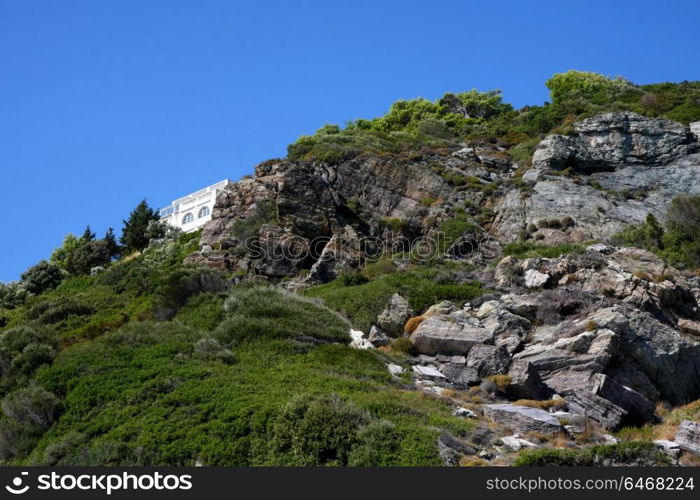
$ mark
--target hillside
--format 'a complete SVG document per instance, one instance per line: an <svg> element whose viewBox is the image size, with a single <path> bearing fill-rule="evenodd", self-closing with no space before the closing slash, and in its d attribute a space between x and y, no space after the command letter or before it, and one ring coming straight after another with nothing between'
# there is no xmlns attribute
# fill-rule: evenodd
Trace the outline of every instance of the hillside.
<svg viewBox="0 0 700 500"><path fill-rule="evenodd" d="M50 258L29 269L18 283L0 285L0 459L6 464L59 465L550 465L699 464L700 443L700 81L644 85L573 70L550 78L551 103L516 110L495 91L448 94L434 102L423 99L396 102L384 117L326 126L290 145L287 158L269 160L219 194L211 219L201 233L183 234L163 226L144 201L128 218L119 245L111 231L100 240L88 229L79 239L70 234Z"/></svg>

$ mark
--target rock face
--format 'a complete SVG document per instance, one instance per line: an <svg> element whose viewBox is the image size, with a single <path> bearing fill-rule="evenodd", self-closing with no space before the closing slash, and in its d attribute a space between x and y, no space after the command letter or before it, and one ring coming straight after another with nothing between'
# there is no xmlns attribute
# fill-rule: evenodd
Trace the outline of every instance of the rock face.
<svg viewBox="0 0 700 500"><path fill-rule="evenodd" d="M700 143L688 127L666 120L651 119L629 112L619 112L599 115L576 123L571 136L550 135L540 143L533 157L533 167L523 178L532 184L532 194L509 191L495 208L496 218L491 231L499 238L506 241L515 240L530 227L538 227L533 234L545 242L579 241L609 237L628 224L643 221L649 212L661 218L672 198L680 194L700 194ZM560 219L565 216L571 217L565 224ZM557 224L552 224L553 217L558 219Z"/></svg>
<svg viewBox="0 0 700 500"><path fill-rule="evenodd" d="M533 431L550 434L563 431L563 427L555 417L543 410L536 408L507 404L493 404L484 406L484 415L495 421L522 433Z"/></svg>
<svg viewBox="0 0 700 500"><path fill-rule="evenodd" d="M525 259L505 258L492 274L500 286L511 290L523 288L526 270L536 270L550 277L544 290L535 289L527 295L508 293L462 309L443 303L428 310L430 314L410 336L415 348L439 368L447 383L459 389L477 384L479 380L495 375L508 375L508 384L500 391L511 399L546 399L557 393L566 401L572 414L591 418L608 429L654 422L656 401L664 401L674 405L684 404L700 397L700 338L688 333L688 322L697 322L700 312L697 300L698 283L687 278L650 253L636 249L594 245L582 254L551 258Z"/></svg>
<svg viewBox="0 0 700 500"><path fill-rule="evenodd" d="M681 422L675 437L675 441L681 449L700 456L700 423L685 420Z"/></svg>

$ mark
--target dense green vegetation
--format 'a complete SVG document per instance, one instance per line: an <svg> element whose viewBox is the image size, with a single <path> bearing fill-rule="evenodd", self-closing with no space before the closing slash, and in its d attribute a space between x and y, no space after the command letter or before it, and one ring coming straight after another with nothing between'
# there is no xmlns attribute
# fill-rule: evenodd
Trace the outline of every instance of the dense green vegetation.
<svg viewBox="0 0 700 500"><path fill-rule="evenodd" d="M270 286L246 284L231 286L227 276L208 269L182 264L183 258L197 247L197 233L153 244L135 258L123 259L96 275L63 276L60 284L30 297L13 309L0 309L0 381L0 459L8 464L117 465L190 465L198 461L212 465L440 465L435 442L441 431L466 436L473 424L451 416L449 405L417 392L407 391L394 382L386 369L385 354L347 348L349 321L317 301ZM386 289L419 285L412 299L422 307L441 297L471 296L479 290L477 285L434 285L425 274L395 275ZM53 271L36 283L53 283ZM44 264L35 274L45 273Z"/></svg>
<svg viewBox="0 0 700 500"><path fill-rule="evenodd" d="M644 248L655 253L675 267L692 270L700 268L700 196L679 196L673 200L667 212L663 226L653 214L649 214L643 223L628 226L613 238L616 243Z"/></svg>
<svg viewBox="0 0 700 500"><path fill-rule="evenodd" d="M667 83L648 85L636 85L622 78L611 78L594 73L574 71L554 75L547 83L551 101L541 106L527 106L518 110L503 101L500 91L479 92L475 90L456 94L447 94L435 101L419 98L395 102L384 116L369 120L361 119L348 122L344 128L334 125L326 125L310 136L303 136L288 147L288 157L293 160L311 160L334 163L349 159L364 153L397 153L433 148L450 147L467 139L485 139L499 142L509 147L514 160L528 163L535 145L546 134L552 132L569 133L575 120L601 112L629 110L649 116L669 118L686 124L700 119L700 82Z"/></svg>
<svg viewBox="0 0 700 500"><path fill-rule="evenodd" d="M363 283L348 282L347 278L342 277L330 283L314 287L306 292L307 296L320 298L332 309L339 311L351 321L354 327L367 332L393 293L398 293L405 297L416 312L421 312L431 305L444 300L452 300L459 303L467 301L485 292L480 283L461 279L451 269L420 268L410 271L394 272Z"/></svg>

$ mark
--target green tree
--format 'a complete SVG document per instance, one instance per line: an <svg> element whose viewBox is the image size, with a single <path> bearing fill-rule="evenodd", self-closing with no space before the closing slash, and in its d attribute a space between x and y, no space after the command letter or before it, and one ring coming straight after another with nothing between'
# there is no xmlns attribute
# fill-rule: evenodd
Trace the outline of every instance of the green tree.
<svg viewBox="0 0 700 500"><path fill-rule="evenodd" d="M129 218L123 221L124 225L121 238L122 245L129 251L135 251L145 249L149 242L146 232L148 228L149 222L154 221L159 219L156 211L149 207L149 206L144 198L130 214Z"/></svg>
<svg viewBox="0 0 700 500"><path fill-rule="evenodd" d="M118 244L114 233L112 228L110 227L107 231L104 238L105 243L106 243L109 254L112 259L119 258L121 250L119 244Z"/></svg>
<svg viewBox="0 0 700 500"><path fill-rule="evenodd" d="M60 267L55 264L43 260L26 270L21 276L21 281L28 292L38 295L47 290L52 289L60 284L64 277L64 273Z"/></svg>
<svg viewBox="0 0 700 500"><path fill-rule="evenodd" d="M87 242L95 240L96 236L94 232L92 232L90 227L91 226L87 225L82 236L81 235L81 239Z"/></svg>

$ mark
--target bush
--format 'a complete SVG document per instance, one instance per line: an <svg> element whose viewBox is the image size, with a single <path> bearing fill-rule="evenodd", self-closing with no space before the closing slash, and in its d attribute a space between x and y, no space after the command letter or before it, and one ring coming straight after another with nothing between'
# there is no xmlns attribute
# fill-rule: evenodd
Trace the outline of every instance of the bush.
<svg viewBox="0 0 700 500"><path fill-rule="evenodd" d="M180 308L184 306L190 298L201 293L221 292L227 288L227 284L218 272L209 268L196 266L184 266L171 271L161 279L155 293L154 301L156 317L163 320L168 320L175 316Z"/></svg>
<svg viewBox="0 0 700 500"><path fill-rule="evenodd" d="M27 291L37 295L54 288L60 284L64 277L61 267L43 260L36 265L30 268L22 274L21 281Z"/></svg>
<svg viewBox="0 0 700 500"><path fill-rule="evenodd" d="M224 319L214 333L215 338L225 343L264 338L290 338L310 342L349 342L349 324L342 317L314 301L281 289L263 286L237 286L232 289L224 304Z"/></svg>
<svg viewBox="0 0 700 500"><path fill-rule="evenodd" d="M29 293L23 285L17 282L13 282L5 284L0 282L0 309L14 309L22 305L30 295Z"/></svg>
<svg viewBox="0 0 700 500"><path fill-rule="evenodd" d="M282 465L304 466L337 465L343 466L348 464L351 451L358 441L358 429L369 421L369 416L355 407L342 402L335 394L329 396L301 396L287 404L275 419L271 434L271 443L275 459ZM368 458L359 451L356 459ZM371 439L366 434L364 439Z"/></svg>
<svg viewBox="0 0 700 500"><path fill-rule="evenodd" d="M397 431L395 425L389 421L373 421L361 428L357 434L357 442L353 447L350 453L347 466L377 467L388 466L396 463L397 455L400 450L400 445L401 437Z"/></svg>
<svg viewBox="0 0 700 500"><path fill-rule="evenodd" d="M4 398L1 405L4 413L10 418L21 424L27 423L37 428L45 429L49 428L58 417L62 409L63 405L55 395L37 386L30 386L18 390Z"/></svg>
<svg viewBox="0 0 700 500"><path fill-rule="evenodd" d="M344 286L354 286L363 284L368 282L369 278L358 272L347 272L349 273L344 273L339 276L338 279Z"/></svg>
<svg viewBox="0 0 700 500"><path fill-rule="evenodd" d="M43 364L51 363L56 354L56 340L55 335L51 330L25 326L19 326L0 333L0 375L4 378L3 382L7 384L8 378L18 375L29 375L37 368Z"/></svg>
<svg viewBox="0 0 700 500"><path fill-rule="evenodd" d="M326 305L348 317L356 328L366 332L369 330L393 293L398 293L407 298L412 308L419 312L442 300L468 301L484 293L479 283L470 281L466 282L457 281L437 283L435 278L441 273L437 268L413 271L403 271L385 275L376 279L360 285L346 286L338 280L311 288L304 292L306 296L322 298Z"/></svg>

